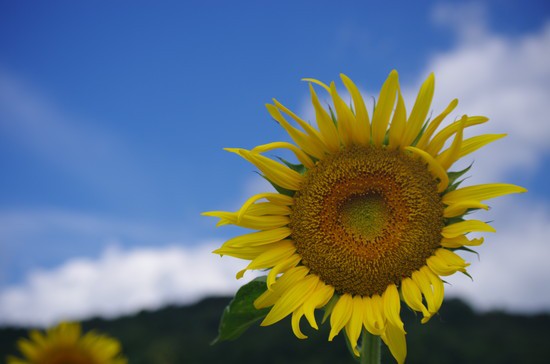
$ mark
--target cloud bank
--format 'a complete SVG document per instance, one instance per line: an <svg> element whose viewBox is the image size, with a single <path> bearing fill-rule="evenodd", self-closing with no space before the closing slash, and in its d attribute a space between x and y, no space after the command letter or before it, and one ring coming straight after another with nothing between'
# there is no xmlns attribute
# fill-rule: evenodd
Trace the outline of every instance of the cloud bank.
<svg viewBox="0 0 550 364"><path fill-rule="evenodd" d="M550 59L550 22L535 33L513 37L503 37L487 30L485 9L473 3L467 6L441 5L434 9L433 18L436 23L453 28L458 37L458 45L453 50L433 55L416 85L405 88L410 106L422 80L432 71L436 76L436 88L433 107L434 114L442 110L454 98L459 98L459 106L451 115L449 122L463 114L488 116L491 120L482 126L473 127L474 133L509 133L506 138L498 141L466 158L453 168L457 170L475 162L466 185L472 184L514 180L523 175L522 181L527 181L544 167L543 163L550 150L550 123L546 106L550 98L550 67L546 60ZM474 281L463 275L456 275L446 279L452 284L446 288L449 295L465 298L477 308L484 310L497 308L512 311L530 312L550 310L550 291L543 289L550 278L550 269L545 261L550 254L547 238L550 233L550 213L546 197L537 200L532 196L525 195L503 198L489 203L495 210L474 215L478 220L493 220L498 234L486 237L486 243L477 250L481 257L462 255L473 264L469 269Z"/></svg>
<svg viewBox="0 0 550 364"><path fill-rule="evenodd" d="M481 172L479 181L499 180L513 173L532 173L541 166L543 159L550 150L550 120L548 119L547 104L550 99L550 67L547 61L550 57L550 23L545 24L538 32L514 37L506 37L494 34L488 31L484 21L483 9L478 6L459 7L446 5L437 7L434 12L436 22L453 27L459 38L457 47L453 50L435 55L428 63L422 77L433 71L436 76L436 90L434 98L434 112L440 112L452 98L459 98L459 106L451 116L457 117L465 113L472 115L486 115L491 119L488 123L473 128L478 133L509 133L508 137L495 143L486 149L490 155L476 161L475 168ZM467 165L472 161L466 158ZM474 175L474 182L479 182Z"/></svg>
<svg viewBox="0 0 550 364"><path fill-rule="evenodd" d="M506 311L530 313L539 312L550 312L550 291L546 289L550 275L550 267L547 263L550 252L550 246L547 242L550 235L550 210L547 205L525 201L521 196L504 198L491 204L495 211L477 213L472 217L483 220L495 220L492 224L497 230L497 234L485 234L485 242L481 247L474 249L480 254L460 253L472 265L467 269L474 281L459 273L444 279L450 283L446 288L448 296L464 298L479 310L501 309Z"/></svg>
<svg viewBox="0 0 550 364"><path fill-rule="evenodd" d="M37 325L46 326L62 320L77 320L95 316L110 317L137 312L143 309L155 309L167 304L185 304L194 302L204 297L215 295L232 295L240 285L247 281L252 274L239 281L235 279L235 273L244 267L244 262L234 259L217 257L210 252L220 244L204 243L191 248L174 246L166 248L123 250L113 247L108 248L98 260L79 258L71 259L56 269L32 271L23 284L5 289L0 294L0 324L31 326Z"/></svg>

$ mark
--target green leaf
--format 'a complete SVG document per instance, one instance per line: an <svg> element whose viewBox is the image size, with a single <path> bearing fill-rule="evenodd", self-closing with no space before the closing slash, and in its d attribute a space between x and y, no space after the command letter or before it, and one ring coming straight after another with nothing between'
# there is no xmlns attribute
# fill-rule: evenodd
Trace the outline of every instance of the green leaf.
<svg viewBox="0 0 550 364"><path fill-rule="evenodd" d="M333 295L333 296L327 304L323 307L324 311L324 314L322 319L322 323L324 323L329 317L332 311L340 296L339 296L336 294Z"/></svg>
<svg viewBox="0 0 550 364"><path fill-rule="evenodd" d="M463 215L459 216L450 218L446 218L445 221L445 225L449 225L460 222L465 221L463 217Z"/></svg>
<svg viewBox="0 0 550 364"><path fill-rule="evenodd" d="M266 275L255 279L240 288L237 292L234 298L224 310L220 323L218 336L211 344L215 344L221 341L234 340L240 336L252 325L266 316L269 312L269 308L257 310L254 306L254 302L266 289Z"/></svg>
<svg viewBox="0 0 550 364"><path fill-rule="evenodd" d="M416 147L417 144L427 128L431 121L431 114L424 123L420 131L412 143L411 146Z"/></svg>
<svg viewBox="0 0 550 364"><path fill-rule="evenodd" d="M280 157L277 157L278 159L288 167L293 170L303 175L307 170L307 169L304 165L300 164L295 164L288 161Z"/></svg>
<svg viewBox="0 0 550 364"><path fill-rule="evenodd" d="M338 124L338 122L336 117L331 106L329 104L328 107L330 114L332 120L336 127Z"/></svg>
<svg viewBox="0 0 550 364"><path fill-rule="evenodd" d="M360 357L357 357L354 352L352 346L348 337L346 333L344 336L345 338L345 342L347 347L350 354L354 360L354 361L359 363L360 361Z"/></svg>
<svg viewBox="0 0 550 364"><path fill-rule="evenodd" d="M465 275L471 279L473 282L473 277L467 272L460 272Z"/></svg>
<svg viewBox="0 0 550 364"><path fill-rule="evenodd" d="M469 252L475 254L478 258L479 261L479 253L476 251L465 246L464 246L457 248L451 250L456 251L464 251Z"/></svg>
<svg viewBox="0 0 550 364"><path fill-rule="evenodd" d="M459 180L458 179L466 173L472 167L473 163L466 168L460 171L454 172L447 172L449 179L449 183L448 188L444 191L445 194L453 191L457 189L459 186L465 179Z"/></svg>
<svg viewBox="0 0 550 364"><path fill-rule="evenodd" d="M449 172L447 173L449 178L449 184L453 184L456 180L462 176L467 172L469 171L473 164L473 163L464 169L460 171L453 172Z"/></svg>

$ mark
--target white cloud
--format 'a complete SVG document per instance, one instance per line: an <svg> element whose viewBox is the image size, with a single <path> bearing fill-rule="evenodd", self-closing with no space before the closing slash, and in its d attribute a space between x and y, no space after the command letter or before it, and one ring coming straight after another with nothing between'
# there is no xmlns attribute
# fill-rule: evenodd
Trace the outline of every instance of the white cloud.
<svg viewBox="0 0 550 364"><path fill-rule="evenodd" d="M76 320L94 316L111 317L135 312L144 309L155 309L167 304L191 303L207 296L216 295L232 295L247 279L237 281L234 274L245 266L245 262L230 258L221 258L210 252L220 245L212 243L204 243L192 248L188 247L175 246L159 249L138 249L123 251L111 247L97 260L78 258L71 259L56 269L33 271L22 285L9 287L0 292L0 323L14 325L48 325L61 320Z"/></svg>
<svg viewBox="0 0 550 364"><path fill-rule="evenodd" d="M476 133L508 133L507 137L479 151L458 166L464 166L476 160L468 184L504 181L519 173L536 173L550 150L550 121L547 116L547 104L550 99L550 67L547 61L550 57L550 22L535 33L513 37L506 37L492 33L486 28L484 8L474 4L465 6L439 5L433 13L436 22L452 27L458 35L458 45L453 50L433 55L416 86L405 88L410 100L428 73L434 71L436 78L436 88L433 109L435 114L441 110L454 98L459 98L459 106L451 116L450 121L463 114L488 116L491 120L486 124L472 128ZM453 276L449 280L453 285L447 289L450 295L464 297L480 309L500 308L515 311L550 311L550 291L544 289L550 277L550 269L546 261L550 253L547 237L550 233L550 210L545 200L535 201L527 195L512 197L505 197L490 204L494 208L489 214L472 217L484 220L493 220L498 234L487 237L485 244L477 250L480 254L480 261L474 256L468 257L472 264L470 270L475 282L464 276Z"/></svg>
<svg viewBox="0 0 550 364"><path fill-rule="evenodd" d="M175 227L167 223L154 223L140 219L132 219L101 215L86 212L47 208L37 209L0 209L0 264L2 273L0 275L0 289L9 283L19 283L22 277L21 272L40 266L55 266L76 255L89 255L97 257L105 247L116 242L122 242L126 246L147 244L151 241L158 241L169 242L186 240L183 236L184 230Z"/></svg>
<svg viewBox="0 0 550 364"><path fill-rule="evenodd" d="M447 118L446 123L452 122L463 114L488 116L491 120L483 125L474 127L466 132L467 136L483 133L509 133L506 138L498 141L457 165L457 169L469 165L474 158L476 172L471 181L477 183L503 179L513 173L533 173L550 150L550 121L548 117L547 105L550 95L550 22L542 27L538 32L511 37L502 36L488 31L485 20L486 10L480 5L474 3L467 5L438 5L433 12L433 20L440 25L451 27L457 35L457 45L451 50L434 54L429 60L417 80L400 78L409 113L420 85L430 72L435 72L436 86L432 108L434 116L443 110L452 99L459 98L459 106ZM302 101L300 115L314 123L315 115L308 95ZM362 94L369 104L373 95L378 95L378 90L368 90ZM318 93L324 104L331 99L323 92ZM350 99L346 92L341 92L344 100ZM484 156L477 161L478 154Z"/></svg>
<svg viewBox="0 0 550 364"><path fill-rule="evenodd" d="M467 269L473 278L473 282L466 276L459 274L445 279L453 285L447 287L448 296L456 296L466 299L479 309L486 310L495 308L518 312L550 311L550 291L546 289L550 276L550 266L547 261L550 256L550 246L547 242L547 238L550 234L550 209L546 206L523 202L521 198L510 199L493 203L496 219L493 225L498 230L495 235L486 236L485 244L475 250L480 254L479 259L474 255L466 253L461 255L473 264ZM478 218L486 217L479 214Z"/></svg>
<svg viewBox="0 0 550 364"><path fill-rule="evenodd" d="M461 4L440 3L435 6L431 14L432 21L437 25L444 27L450 27L462 41L471 43L484 38L487 33L486 21L487 17L487 8L481 3L470 2Z"/></svg>
<svg viewBox="0 0 550 364"><path fill-rule="evenodd" d="M460 7L446 5L435 8L434 16L439 22L453 26L459 37L458 46L453 50L435 55L428 63L423 77L433 71L436 76L436 89L433 109L436 113L442 110L451 99L459 98L459 106L452 116L457 117L464 113L471 115L487 115L491 120L483 126L474 127L476 133L509 133L508 137L489 146L483 158L476 160L475 168L481 178L474 177L476 182L484 180L498 180L514 172L532 173L539 166L543 156L550 151L550 121L547 116L547 104L550 99L550 66L547 61L550 57L550 22L536 33L512 37L506 37L491 33L485 26L483 9L476 5ZM418 86L407 90L408 95L415 92Z"/></svg>

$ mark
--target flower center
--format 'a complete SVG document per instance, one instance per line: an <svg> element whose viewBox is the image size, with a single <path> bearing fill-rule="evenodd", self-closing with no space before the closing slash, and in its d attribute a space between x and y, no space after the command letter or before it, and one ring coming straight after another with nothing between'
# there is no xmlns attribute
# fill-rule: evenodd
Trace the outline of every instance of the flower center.
<svg viewBox="0 0 550 364"><path fill-rule="evenodd" d="M383 293L389 284L397 284L426 264L426 260L440 244L441 231L444 226L442 201L437 191L437 181L422 162L396 150L392 151L378 147L351 147L318 162L316 166L306 173L302 187L295 195L295 202L291 216L292 238L302 259L302 263L307 266L326 283L332 285L340 293L368 296Z"/></svg>
<svg viewBox="0 0 550 364"><path fill-rule="evenodd" d="M359 194L351 196L341 204L340 212L342 225L350 234L360 235L370 240L381 234L388 221L389 210L382 195L375 193L368 193L364 194Z"/></svg>
<svg viewBox="0 0 550 364"><path fill-rule="evenodd" d="M60 345L55 347L44 353L43 357L38 359L36 363L45 364L96 364L97 362L92 356L92 355L85 350L74 346L75 345Z"/></svg>

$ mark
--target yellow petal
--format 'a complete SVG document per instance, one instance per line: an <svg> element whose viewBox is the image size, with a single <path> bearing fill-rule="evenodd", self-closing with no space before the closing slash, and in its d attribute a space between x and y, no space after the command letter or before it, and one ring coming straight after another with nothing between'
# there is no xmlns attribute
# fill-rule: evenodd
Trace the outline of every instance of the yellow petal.
<svg viewBox="0 0 550 364"><path fill-rule="evenodd" d="M275 229L250 233L235 237L225 242L221 247L235 247L252 246L256 246L268 244L276 242L282 240L287 237L291 234L291 229L287 227L283 227Z"/></svg>
<svg viewBox="0 0 550 364"><path fill-rule="evenodd" d="M388 325L385 332L381 337L388 347L392 355L396 360L400 364L404 364L407 353L407 350L405 336L405 332L401 329L392 325Z"/></svg>
<svg viewBox="0 0 550 364"><path fill-rule="evenodd" d="M427 264L430 269L436 274L440 276L448 276L453 274L457 272L457 271L466 272L466 268L469 264L465 262L462 258L451 251L446 249L437 249L434 255L427 259Z"/></svg>
<svg viewBox="0 0 550 364"><path fill-rule="evenodd" d="M428 306L428 313L424 313L424 316L421 322L426 323L435 314L439 311L444 297L444 290L443 283L440 278L431 271L429 267L424 266L420 270L413 273L413 280L422 293Z"/></svg>
<svg viewBox="0 0 550 364"><path fill-rule="evenodd" d="M372 141L375 146L379 146L383 144L387 128L390 118L390 116L393 110L396 98L396 94L398 85L398 73L394 70L390 72L390 73L387 79L381 89L378 102L377 102L372 121Z"/></svg>
<svg viewBox="0 0 550 364"><path fill-rule="evenodd" d="M262 269L269 268L275 265L280 263L285 260L292 255L293 255L296 250L296 246L294 244L291 240L283 240L278 243L276 247L262 254L253 260L249 265L248 269Z"/></svg>
<svg viewBox="0 0 550 364"><path fill-rule="evenodd" d="M324 83L316 79L310 78L303 78L300 80L307 82L313 83L322 87L328 92L330 93L330 87Z"/></svg>
<svg viewBox="0 0 550 364"><path fill-rule="evenodd" d="M290 125L282 115L279 110L276 106L270 104L266 104L266 107L271 116L284 128L295 143L303 150L308 154L313 156L318 159L322 158L324 154L324 148L321 141L317 140L309 135L302 132Z"/></svg>
<svg viewBox="0 0 550 364"><path fill-rule="evenodd" d="M26 339L21 339L17 341L17 346L20 352L26 357L32 360L36 358L39 353L38 351L38 347L37 347L32 343Z"/></svg>
<svg viewBox="0 0 550 364"><path fill-rule="evenodd" d="M400 90L398 87L398 94L397 105L390 125L389 134L389 147L392 149L396 148L402 145L403 135L405 131L406 119L407 118L405 104Z"/></svg>
<svg viewBox="0 0 550 364"><path fill-rule="evenodd" d="M305 132L310 136L318 139L319 135L319 133L315 128L308 124L308 122L304 120L297 115L285 106L275 99L273 99L273 102L277 108L289 116L296 121Z"/></svg>
<svg viewBox="0 0 550 364"><path fill-rule="evenodd" d="M296 283L282 294L261 324L261 326L268 326L281 320L299 308L302 304L311 294L319 281L319 277L315 275L309 275Z"/></svg>
<svg viewBox="0 0 550 364"><path fill-rule="evenodd" d="M292 211L288 206L276 204L272 202L261 202L257 203L251 203L250 206L243 206L240 210L235 212L219 211L210 211L204 212L200 215L218 217L221 219L216 225L217 226L232 224L242 226L248 224L248 223L241 220L251 218L250 223L254 221L259 221L255 218L262 217L288 217ZM274 225L276 220L274 220L267 219L271 221ZM285 220L278 220L277 221L282 222ZM250 227L251 229L255 229L255 227Z"/></svg>
<svg viewBox="0 0 550 364"><path fill-rule="evenodd" d="M28 364L30 363L26 360L22 359L9 355L8 357L7 355L7 364Z"/></svg>
<svg viewBox="0 0 550 364"><path fill-rule="evenodd" d="M79 323L71 322L63 322L53 329L58 332L57 333L68 341L75 343L80 339L82 333L82 329Z"/></svg>
<svg viewBox="0 0 550 364"><path fill-rule="evenodd" d="M45 337L40 331L36 330L32 330L29 334L30 339L32 340L34 345L40 348L43 348L46 344L47 346L47 341Z"/></svg>
<svg viewBox="0 0 550 364"><path fill-rule="evenodd" d="M242 149L236 148L225 148L225 150L236 153L254 165L272 182L281 187L294 191L299 190L303 179L302 175L286 166L259 154Z"/></svg>
<svg viewBox="0 0 550 364"><path fill-rule="evenodd" d="M443 282L428 266L423 266L420 270L428 279L430 283L433 288L433 302L434 306L430 313L434 314L438 312L442 304L444 297L444 287ZM427 320L423 322L424 324Z"/></svg>
<svg viewBox="0 0 550 364"><path fill-rule="evenodd" d="M353 299L353 305L352 314L350 319L346 325L345 329L347 337L355 355L359 357L359 352L357 348L357 342L361 333L362 327L363 326L364 304L361 296L357 295Z"/></svg>
<svg viewBox="0 0 550 364"><path fill-rule="evenodd" d="M405 278L401 283L401 290L405 303L412 309L419 312L423 313L424 317L430 316L430 314L424 305L422 301L422 296L421 292L419 288L414 281L410 278Z"/></svg>
<svg viewBox="0 0 550 364"><path fill-rule="evenodd" d="M262 193L251 196L238 211L238 222L244 214L248 212L248 210L256 201L264 198L273 203L277 205L288 206L293 204L295 200L291 197L277 193ZM258 206L255 208L259 208Z"/></svg>
<svg viewBox="0 0 550 364"><path fill-rule="evenodd" d="M443 237L448 238L452 238L472 232L495 232L496 230L488 224L484 222L477 220L468 220L459 222L446 226L442 229L442 233Z"/></svg>
<svg viewBox="0 0 550 364"><path fill-rule="evenodd" d="M444 217L449 218L464 215L468 209L483 209L488 210L489 206L478 201L472 200L464 200L448 206L444 210Z"/></svg>
<svg viewBox="0 0 550 364"><path fill-rule="evenodd" d="M292 211L289 206L275 203L270 201L266 202L258 202L252 204L244 210L246 213L246 215L253 216L263 216L270 215L285 216L289 216ZM240 210L236 212L240 214ZM284 196L283 194L278 196Z"/></svg>
<svg viewBox="0 0 550 364"><path fill-rule="evenodd" d="M441 166L446 170L447 170L458 160L462 142L463 136L463 132L467 118L465 114L461 120L458 131L456 132L455 137L450 147L446 150L436 157L436 159Z"/></svg>
<svg viewBox="0 0 550 364"><path fill-rule="evenodd" d="M424 151L420 149L410 146L409 146L404 148L404 149L409 151L421 157L428 165L428 170L439 180L438 187L438 192L443 192L447 187L449 183L449 179L447 173L443 168L434 158Z"/></svg>
<svg viewBox="0 0 550 364"><path fill-rule="evenodd" d="M306 168L310 169L314 167L314 164L310 157L299 148L295 145L287 142L274 142L258 146L252 149L251 152L256 153L263 153L270 150L282 148L291 150L295 154L297 158Z"/></svg>
<svg viewBox="0 0 550 364"><path fill-rule="evenodd" d="M431 73L422 85L420 89L416 100L408 120L402 140L402 145L406 146L412 144L420 132L423 124L426 119L430 107L434 92L434 85L435 81L433 73Z"/></svg>
<svg viewBox="0 0 550 364"><path fill-rule="evenodd" d="M264 269L271 268L276 265L286 261L289 257L293 255L296 250L296 248L293 242L289 240L283 240L277 244L274 248L264 252L258 256L243 270L237 275L237 279L241 279L246 270L260 269Z"/></svg>
<svg viewBox="0 0 550 364"><path fill-rule="evenodd" d="M370 142L370 122L368 112L366 108L365 104L360 92L357 87L350 78L343 74L340 74L341 79L352 97L357 125L356 129L358 142L362 145L368 145Z"/></svg>
<svg viewBox="0 0 550 364"><path fill-rule="evenodd" d="M390 284L386 289L382 296L384 308L384 314L387 319L390 323L396 327L401 328L404 332L404 326L402 321L400 317L400 300L399 293L395 284Z"/></svg>
<svg viewBox="0 0 550 364"><path fill-rule="evenodd" d="M274 242L274 243L262 245L254 246L230 247L221 247L211 252L214 254L220 255L221 258L225 255L241 259L249 260L253 260L259 255L272 248L278 244L278 242Z"/></svg>
<svg viewBox="0 0 550 364"><path fill-rule="evenodd" d="M273 99L274 104L282 111L293 118L302 128L305 132L315 140L321 144L318 145L323 146L320 142L320 137L319 132L308 123L304 120L299 117L294 113L279 102L275 99Z"/></svg>
<svg viewBox="0 0 550 364"><path fill-rule="evenodd" d="M484 241L484 238L480 238L470 239L463 235L459 235L459 236L452 238L442 238L441 242L441 246L448 248L458 248L464 246L477 246L481 245Z"/></svg>
<svg viewBox="0 0 550 364"><path fill-rule="evenodd" d="M270 291L272 289L272 285L276 282L276 279L279 274L284 273L293 268L301 261L301 257L299 254L295 254L278 264L273 267L269 272L266 281L267 287Z"/></svg>
<svg viewBox="0 0 550 364"><path fill-rule="evenodd" d="M328 285L321 281L319 281L318 285L315 290L304 303L303 306L304 313L311 327L317 330L318 326L315 318L314 311L316 308L320 308L326 305L333 296L334 294L334 289L332 286Z"/></svg>
<svg viewBox="0 0 550 364"><path fill-rule="evenodd" d="M435 300L432 287L430 282L427 276L420 270L413 272L411 277L413 281L421 292L426 302L427 306L428 314L424 314L424 319L429 319L435 312Z"/></svg>
<svg viewBox="0 0 550 364"><path fill-rule="evenodd" d="M307 336L303 334L300 328L300 321L304 314L303 308L301 307L292 313L292 315L291 324L293 332L297 338L302 339L307 339Z"/></svg>
<svg viewBox="0 0 550 364"><path fill-rule="evenodd" d="M120 343L115 340L109 338L103 337L99 337L92 332L89 332L80 339L80 343L89 347L90 351L92 351L98 356L102 359L101 362L107 362L112 363L111 359L115 356L121 351L121 347Z"/></svg>
<svg viewBox="0 0 550 364"><path fill-rule="evenodd" d="M502 138L508 134L485 134L466 139L462 142L461 151L460 149L459 159L471 153L492 142Z"/></svg>
<svg viewBox="0 0 550 364"><path fill-rule="evenodd" d="M458 266L465 267L469 265L469 263L466 263L463 258L458 255L454 252L447 249L444 249L440 248L435 251L435 256L440 258L444 260L450 265L454 265Z"/></svg>
<svg viewBox="0 0 550 364"><path fill-rule="evenodd" d="M246 228L260 230L269 230L285 226L289 224L290 220L289 216L256 216L244 215L239 222L239 213L224 212L222 211L213 211L202 213L203 216L211 216L221 218L217 225L218 226L229 224L232 224Z"/></svg>
<svg viewBox="0 0 550 364"><path fill-rule="evenodd" d="M332 341L335 336L341 331L351 318L353 306L353 300L351 294L344 294L339 298L332 311L330 319L331 328L329 336L329 341Z"/></svg>
<svg viewBox="0 0 550 364"><path fill-rule="evenodd" d="M335 108L337 119L337 127L340 139L344 145L349 146L357 143L356 138L357 134L355 130L356 120L355 122L355 117L344 101L340 97L337 92L336 87L334 82L330 83L331 94Z"/></svg>
<svg viewBox="0 0 550 364"><path fill-rule="evenodd" d="M312 101L316 114L317 125L318 125L320 131L321 137L329 150L329 151L334 152L339 151L340 147L340 142L338 134L337 128L331 117L325 109L321 105L316 94L314 88L310 83L310 90Z"/></svg>
<svg viewBox="0 0 550 364"><path fill-rule="evenodd" d="M466 200L484 201L493 198L513 193L523 193L527 191L525 188L511 184L497 183L486 184L464 187L448 193L443 196L442 199L443 203L450 205Z"/></svg>
<svg viewBox="0 0 550 364"><path fill-rule="evenodd" d="M420 149L424 149L428 143L428 142L446 116L454 110L458 104L458 99L453 99L444 111L439 115L432 120L429 124L416 145L416 147Z"/></svg>
<svg viewBox="0 0 550 364"><path fill-rule="evenodd" d="M364 297L363 300L365 308L363 319L363 323L365 327L371 334L376 335L381 335L385 330L386 325L386 321L383 312L383 302L382 298L378 295L374 295L371 297Z"/></svg>
<svg viewBox="0 0 550 364"><path fill-rule="evenodd" d="M291 210L288 206L270 202L252 203L257 199L259 195L254 196L242 206L240 210L236 212L212 211L202 213L203 216L209 216L218 217L221 219L216 226L231 224L240 225L244 217L250 218L272 216L288 216L291 214Z"/></svg>
<svg viewBox="0 0 550 364"><path fill-rule="evenodd" d="M433 156L436 156L443 147L448 138L449 138L458 131L461 126L462 120L454 122L439 132L429 143L425 149L427 152ZM484 123L490 119L482 116L472 116L467 118L466 122L464 124L464 128Z"/></svg>
<svg viewBox="0 0 550 364"><path fill-rule="evenodd" d="M254 304L255 308L259 309L267 307L274 305L281 296L288 290L294 286L303 279L309 273L309 269L304 266L299 266L289 270L281 276L281 278L274 283L271 290L267 290L255 300Z"/></svg>

